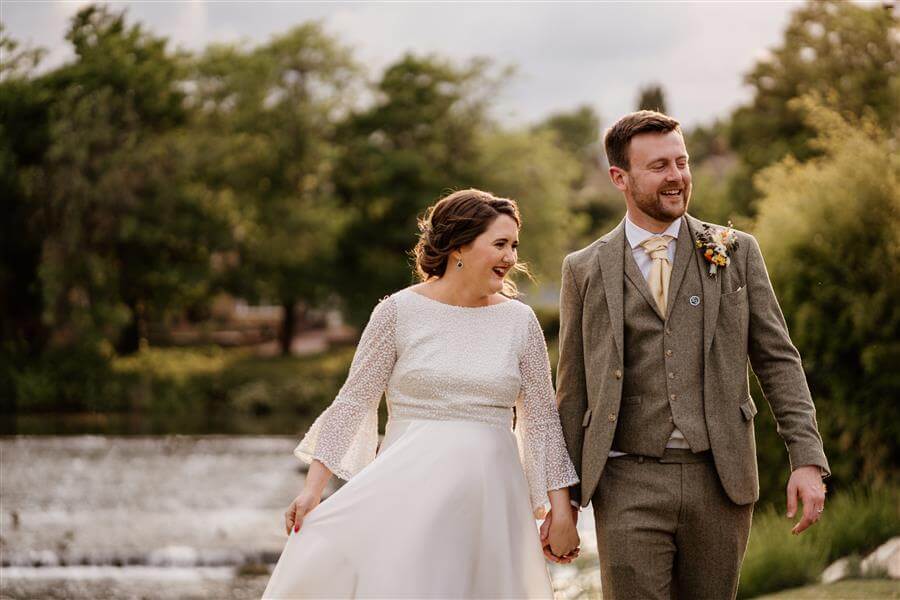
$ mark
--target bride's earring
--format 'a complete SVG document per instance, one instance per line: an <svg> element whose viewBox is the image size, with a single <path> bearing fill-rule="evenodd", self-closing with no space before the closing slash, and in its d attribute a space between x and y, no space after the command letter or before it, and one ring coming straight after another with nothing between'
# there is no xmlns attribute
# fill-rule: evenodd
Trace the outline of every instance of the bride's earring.
<svg viewBox="0 0 900 600"><path fill-rule="evenodd" d="M463 267L463 263L461 259L461 256L459 256L456 264L457 269L461 269Z"/></svg>

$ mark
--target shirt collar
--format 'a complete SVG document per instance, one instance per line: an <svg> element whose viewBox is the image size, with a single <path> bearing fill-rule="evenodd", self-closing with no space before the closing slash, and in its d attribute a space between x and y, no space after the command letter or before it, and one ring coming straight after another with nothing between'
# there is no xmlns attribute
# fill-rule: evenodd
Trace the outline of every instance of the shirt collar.
<svg viewBox="0 0 900 600"><path fill-rule="evenodd" d="M677 239L682 219L678 218L669 225L666 230L659 234L650 232L634 224L626 212L625 221L625 231L627 240L632 249L636 248L648 238L660 235L668 235Z"/></svg>

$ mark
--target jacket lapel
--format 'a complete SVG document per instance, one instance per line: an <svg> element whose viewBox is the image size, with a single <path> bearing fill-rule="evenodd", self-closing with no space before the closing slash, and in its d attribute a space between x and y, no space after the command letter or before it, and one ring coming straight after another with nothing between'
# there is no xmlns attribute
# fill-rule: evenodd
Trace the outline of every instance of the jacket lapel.
<svg viewBox="0 0 900 600"><path fill-rule="evenodd" d="M624 280L623 273L625 253L625 229L623 220L614 230L601 239L597 255L614 338L619 355L620 361L624 362L624 327L623 304L623 290Z"/></svg>
<svg viewBox="0 0 900 600"><path fill-rule="evenodd" d="M707 262L698 256L703 292L704 318L704 360L710 350L717 323L721 296L720 277L710 277L706 266ZM702 230L702 223L689 215L686 215L689 226L692 250L697 252L695 243L699 234Z"/></svg>
<svg viewBox="0 0 900 600"><path fill-rule="evenodd" d="M692 261L693 255L695 251L695 242L687 224L686 219L682 219L675 251L674 265L670 276L670 280L666 314L671 315L682 283L688 266Z"/></svg>

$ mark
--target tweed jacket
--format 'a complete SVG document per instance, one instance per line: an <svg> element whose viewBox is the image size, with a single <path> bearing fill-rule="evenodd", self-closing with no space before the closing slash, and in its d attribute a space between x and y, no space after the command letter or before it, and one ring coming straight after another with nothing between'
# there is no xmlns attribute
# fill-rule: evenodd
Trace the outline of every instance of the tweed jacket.
<svg viewBox="0 0 900 600"><path fill-rule="evenodd" d="M716 471L729 498L738 505L753 503L760 497L753 423L757 410L749 391L748 363L756 376L778 424L778 430L787 447L792 469L806 465L819 465L827 475L829 469L815 417L815 410L798 352L792 342L768 276L758 243L750 234L737 231L738 245L729 265L712 277L702 274L703 338L703 380L704 412ZM586 507L598 484L611 449L621 404L624 363L623 289L626 245L624 219L616 228L587 247L568 255L563 262L560 302L559 361L557 375L557 401L567 448L582 484L571 489L572 497ZM704 223L685 214L678 243L694 244Z"/></svg>

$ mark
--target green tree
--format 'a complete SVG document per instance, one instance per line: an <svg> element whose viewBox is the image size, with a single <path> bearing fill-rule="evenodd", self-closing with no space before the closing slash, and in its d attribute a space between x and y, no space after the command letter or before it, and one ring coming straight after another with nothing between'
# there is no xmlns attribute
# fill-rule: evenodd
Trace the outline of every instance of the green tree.
<svg viewBox="0 0 900 600"><path fill-rule="evenodd" d="M35 81L34 70L40 62L43 51L20 47L18 43L7 35L0 23L0 51L4 55L0 67L0 201L3 217L0 221L0 311L0 410L9 409L14 397L13 370L20 370L26 362L40 355L47 343L49 331L42 320L42 295L38 276L41 254L41 237L32 233L34 206L28 200L22 175L24 171L40 163L49 144L47 126L52 94Z"/></svg>
<svg viewBox="0 0 900 600"><path fill-rule="evenodd" d="M810 143L820 155L802 164L790 157L760 173L756 181L762 195L754 231L767 259L768 268L795 341L803 356L806 373L817 404L818 418L837 485L858 481L865 485L897 477L900 460L900 411L896 400L900 394L900 307L896 300L900 291L900 158L894 150L897 140L888 135L873 117L849 120L808 97L790 103L790 110L807 116L806 125L818 134ZM760 448L763 455L780 445L770 428L760 428ZM784 461L784 451L769 460ZM783 482L770 484L780 490Z"/></svg>
<svg viewBox="0 0 900 600"><path fill-rule="evenodd" d="M667 110L664 91L661 85L657 84L651 84L640 88L637 105L637 110L649 110L656 111L667 114Z"/></svg>
<svg viewBox="0 0 900 600"><path fill-rule="evenodd" d="M690 158L690 166L693 178L693 189L690 208L691 214L703 220L724 224L730 221L739 228L749 228L753 220L745 214L742 207L736 204L730 188L730 181L738 167L738 158L728 145L727 123L719 119L709 125L701 125L685 131L685 142Z"/></svg>
<svg viewBox="0 0 900 600"><path fill-rule="evenodd" d="M359 72L348 49L324 33L320 25L308 22L250 51L224 46L211 47L197 65L195 102L201 107L203 136L214 160L207 161L203 177L216 190L240 200L239 213L245 217L247 225L238 242L238 266L230 271L228 289L245 297L277 301L285 310L280 342L283 354L289 353L296 326L296 312L322 302L330 292L329 280L335 268L335 247L345 222L335 200L332 170L340 151L334 141L335 123L341 113L347 112Z"/></svg>
<svg viewBox="0 0 900 600"><path fill-rule="evenodd" d="M67 37L75 49L76 60L46 75L41 83L54 93L48 125L50 144L40 164L25 174L29 199L35 206L35 231L43 241L40 271L45 323L54 328L58 339L90 343L113 339L120 353L136 352L149 319L162 319L171 309L206 294L211 252L227 244L231 234L221 211L192 180L190 140L179 133L188 116L180 89L180 59L166 52L166 41L146 33L139 25L127 26L124 16L94 5L77 12Z"/></svg>
<svg viewBox="0 0 900 600"><path fill-rule="evenodd" d="M555 113L536 126L534 130L548 130L554 132L557 137L558 144L564 149L580 160L595 163L599 155L599 134L600 118L592 107L585 105L570 112Z"/></svg>
<svg viewBox="0 0 900 600"><path fill-rule="evenodd" d="M371 309L372 299L411 283L410 262L404 257L416 242L416 218L426 207L451 190L477 186L480 182L478 136L492 127L484 112L488 100L498 81L489 75L487 62L478 61L459 67L434 57L405 56L386 69L376 89L377 101L371 108L352 114L342 128L341 138L346 150L338 163L335 180L342 207L351 222L340 246L341 273L334 284L348 304L348 313L353 321L362 321Z"/></svg>
<svg viewBox="0 0 900 600"><path fill-rule="evenodd" d="M572 209L574 195L572 184L580 176L581 166L575 156L557 146L557 138L552 132L544 130L536 132L495 132L482 138L479 147L480 186L497 194L515 199L519 205L523 222L519 256L539 279L538 283L559 281L559 267L573 240L582 234L587 224L585 217L574 213Z"/></svg>
<svg viewBox="0 0 900 600"><path fill-rule="evenodd" d="M900 124L900 42L897 36L898 19L896 12L876 4L866 6L851 2L826 0L808 2L793 13L781 44L755 65L744 80L755 92L752 101L734 112L730 131L731 145L741 158L741 171L733 181L732 192L745 212L750 213L754 193L750 184L755 172L789 154L802 161L816 155L817 149L808 142L816 135L791 103L792 99L814 91L829 99L835 109L859 117L869 113L884 130L891 131Z"/></svg>
<svg viewBox="0 0 900 600"><path fill-rule="evenodd" d="M684 132L685 141L690 157L691 167L699 165L711 159L735 156L730 146L729 141L728 121L717 119L712 123L708 125L698 125Z"/></svg>

